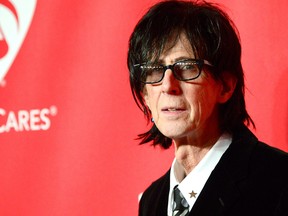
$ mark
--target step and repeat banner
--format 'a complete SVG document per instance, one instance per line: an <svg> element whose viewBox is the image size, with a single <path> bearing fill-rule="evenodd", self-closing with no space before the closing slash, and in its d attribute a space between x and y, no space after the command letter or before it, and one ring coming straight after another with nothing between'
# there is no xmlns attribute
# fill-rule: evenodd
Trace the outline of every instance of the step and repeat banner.
<svg viewBox="0 0 288 216"><path fill-rule="evenodd" d="M130 91L126 59L129 36L139 19L156 0L144 0L140 1L128 0L83 1L67 0L0 0L0 186L0 215L43 216L137 215L138 195L155 179L168 169L173 158L173 148L166 151L148 146L139 146L135 136L148 128L143 115L134 103ZM288 87L288 49L287 45L288 31L287 1L253 0L218 0L217 3L223 4L239 29L243 48L243 65L247 84L246 95L248 109L257 126L256 134L261 140L284 150L288 151L288 103L287 99Z"/></svg>

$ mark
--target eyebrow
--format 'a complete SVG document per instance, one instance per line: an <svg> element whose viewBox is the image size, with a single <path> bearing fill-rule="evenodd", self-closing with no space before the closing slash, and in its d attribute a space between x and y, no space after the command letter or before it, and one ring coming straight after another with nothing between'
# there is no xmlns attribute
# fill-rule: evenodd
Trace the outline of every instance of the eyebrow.
<svg viewBox="0 0 288 216"><path fill-rule="evenodd" d="M180 56L176 58L170 63L167 64L173 64L179 61L189 59L195 59L190 56ZM164 65L164 63L165 63L163 59L159 59L158 61L153 61L155 62L152 61L151 63L155 63L159 64Z"/></svg>

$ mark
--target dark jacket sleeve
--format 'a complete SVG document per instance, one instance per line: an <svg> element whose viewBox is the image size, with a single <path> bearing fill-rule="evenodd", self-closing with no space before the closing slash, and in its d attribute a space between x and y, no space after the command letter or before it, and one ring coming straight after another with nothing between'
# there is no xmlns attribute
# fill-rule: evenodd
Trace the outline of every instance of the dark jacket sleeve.
<svg viewBox="0 0 288 216"><path fill-rule="evenodd" d="M274 216L288 216L288 187L287 185L286 189L284 189L277 206L276 209ZM288 170L288 167L287 168Z"/></svg>

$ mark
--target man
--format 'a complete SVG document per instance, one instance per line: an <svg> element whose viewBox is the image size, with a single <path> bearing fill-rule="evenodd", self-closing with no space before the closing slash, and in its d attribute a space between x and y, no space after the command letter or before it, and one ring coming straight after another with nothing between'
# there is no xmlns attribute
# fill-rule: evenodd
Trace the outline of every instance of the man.
<svg viewBox="0 0 288 216"><path fill-rule="evenodd" d="M226 13L216 6L205 2L165 1L153 6L138 23L133 32L129 41L128 64L130 72L130 81L132 92L137 104L141 108L148 119L152 119L153 125L149 131L139 135L142 144L152 141L154 145L160 145L164 148L168 148L173 144L175 148L175 158L169 171L150 186L144 193L141 199L139 209L139 215L143 216L192 215L278 215L288 215L288 155L261 142L250 132L246 125L255 125L246 110L244 96L244 77L241 62L241 47L235 26Z"/></svg>

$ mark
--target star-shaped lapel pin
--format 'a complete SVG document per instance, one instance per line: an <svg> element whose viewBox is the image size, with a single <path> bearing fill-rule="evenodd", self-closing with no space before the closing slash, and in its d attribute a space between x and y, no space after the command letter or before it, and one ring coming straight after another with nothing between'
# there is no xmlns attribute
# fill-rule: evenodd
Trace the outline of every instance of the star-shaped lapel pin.
<svg viewBox="0 0 288 216"><path fill-rule="evenodd" d="M192 192L188 194L190 194L190 198L194 197L195 199L197 194L197 192L196 194L192 189Z"/></svg>

